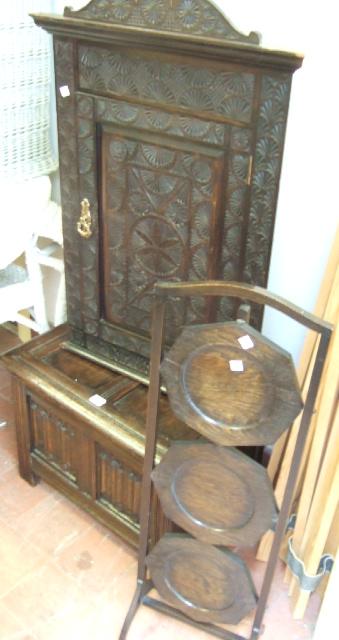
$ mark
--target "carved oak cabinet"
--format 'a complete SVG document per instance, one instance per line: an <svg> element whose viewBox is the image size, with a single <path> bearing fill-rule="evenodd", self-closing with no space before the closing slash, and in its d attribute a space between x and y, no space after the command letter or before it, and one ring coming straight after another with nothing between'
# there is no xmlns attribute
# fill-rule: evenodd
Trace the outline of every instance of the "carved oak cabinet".
<svg viewBox="0 0 339 640"><path fill-rule="evenodd" d="M216 279L237 280L266 286L292 75L303 60L296 54L262 49L256 32L246 36L237 32L212 3L203 0L94 0L78 11L66 8L63 16L39 14L33 16L37 24L53 34L55 66L68 319L68 330L42 338L44 355L34 349L5 359L15 374L21 397L18 407L25 419L18 422L19 453L26 466L32 464L35 472L62 488L55 461L47 459L36 469L33 408L27 417L27 402L39 406L39 396L44 396L42 412L52 403L53 384L60 385L60 375L48 359L48 345L77 359L77 368L94 366L119 373L126 398L131 392L130 381L146 382L147 376L152 288L157 280L195 280ZM167 336L173 341L184 325L234 318L237 310L233 300L217 306L215 299L173 300L169 307ZM77 417L77 432L85 431L89 449L73 448L81 474L85 465L92 479L91 490L86 489L88 505L98 500L96 452L105 455L82 415L87 413L80 402L71 409ZM70 381L63 380L63 393L53 405L53 419L57 424L59 414L67 411L67 397L75 393ZM105 442L111 433L110 457L114 451L115 418L110 414L105 425ZM129 418L132 400L124 418L127 442L135 428ZM111 527L127 506L113 501ZM253 307L251 323L260 328L260 312ZM26 363L25 381L19 375L18 358ZM73 488L72 497L80 500L82 488ZM128 462L129 443L125 445L122 464ZM49 390L38 382L45 376L50 380ZM142 443L141 432L134 437Z"/></svg>

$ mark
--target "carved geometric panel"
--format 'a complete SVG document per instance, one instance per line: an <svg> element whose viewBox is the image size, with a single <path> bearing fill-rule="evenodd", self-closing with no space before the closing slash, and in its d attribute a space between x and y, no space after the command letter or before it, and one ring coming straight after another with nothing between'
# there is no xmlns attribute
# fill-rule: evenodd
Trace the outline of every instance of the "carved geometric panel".
<svg viewBox="0 0 339 640"><path fill-rule="evenodd" d="M248 129L219 123L162 109L122 101L77 94L77 120L79 159L79 183L82 197L87 197L91 203L93 234L91 239L78 241L82 265L82 324L86 332L87 348L130 367L133 351L134 368L146 372L146 363L141 357L149 354L148 342L140 339L142 332L148 334L150 300L148 306L141 286L134 299L128 296L129 283L124 280L135 273L136 286L145 278L170 279L189 278L201 280L209 278L242 279L243 257L240 245L244 246L244 235L247 217L248 177L251 166L252 132ZM235 302L229 299L222 301L220 312L209 305L208 316L202 299L194 298L189 301L174 301L169 311L169 339L175 336L182 324L235 317ZM160 211L161 218L157 231L168 235L168 246L172 243L172 270L167 256L160 252L165 262L151 275L150 257L154 251L149 246L147 260L141 243L145 237L143 226L148 229L158 223L158 209L170 202L171 193L165 194L176 170L180 190L172 189L173 197L167 212ZM127 229L129 223L126 211L132 212L133 220L143 217L134 229L132 236L125 235L122 260L129 258L130 269L121 269L119 253L114 248L122 226ZM211 192L202 173L195 181L192 199L187 198L191 178L206 165L206 159L212 168L215 184ZM122 296L125 296L125 308L136 306L132 325L127 326L125 315L118 317L116 312ZM101 163L101 219L97 220L97 168ZM116 159L111 158L113 146L106 140L112 135L117 138ZM123 192L121 184L127 185L123 208L115 211ZM129 147L129 157L124 160L118 156L124 143ZM179 246L186 251L184 262L180 262L175 251ZM173 153L174 148L176 156L169 168L161 166ZM123 331L125 327L139 332L136 337ZM99 311L97 298L100 290L103 303ZM187 170L188 162L193 162L192 177ZM185 248L184 239L189 237L190 246ZM105 196L110 190L114 203ZM155 178L159 183L156 194L154 184ZM114 290L113 311L110 301ZM143 305L139 305L139 295L143 298ZM101 145L96 134L101 133ZM135 264L130 255L136 256Z"/></svg>
<svg viewBox="0 0 339 640"><path fill-rule="evenodd" d="M213 220L221 208L220 180L225 174L223 151L189 143L183 144L170 138L160 142L149 134L143 137L137 130L129 129L127 134L113 128L104 129L102 137L102 158L103 194L101 227L102 231L102 253L104 304L104 319L108 321L142 333L149 333L153 286L157 280L198 280L214 277L210 246L218 247L217 228L213 226ZM194 321L203 319L204 308L191 308L175 301L169 306L170 320L170 335L175 333L187 319Z"/></svg>
<svg viewBox="0 0 339 640"><path fill-rule="evenodd" d="M249 123L252 113L255 78L254 74L247 72L228 71L197 67L192 64L174 63L162 59L160 52L156 60L144 56L88 46L79 46L79 85L81 89L103 95L121 96L152 104L177 107L195 112L204 112L220 119Z"/></svg>
<svg viewBox="0 0 339 640"><path fill-rule="evenodd" d="M223 147L228 144L228 125L221 123L206 120L190 115L177 113L164 108L157 108L138 104L134 104L125 100L116 100L112 98L99 98L95 100L96 110L95 117L98 122L110 123L124 127L133 127L141 130L176 136L188 140L190 139Z"/></svg>

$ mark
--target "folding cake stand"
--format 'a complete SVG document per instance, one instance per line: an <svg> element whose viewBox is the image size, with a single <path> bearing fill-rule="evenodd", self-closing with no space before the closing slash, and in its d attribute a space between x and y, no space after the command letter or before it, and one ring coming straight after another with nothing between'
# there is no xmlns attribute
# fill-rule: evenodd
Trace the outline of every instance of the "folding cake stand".
<svg viewBox="0 0 339 640"><path fill-rule="evenodd" d="M140 539L137 585L120 637L124 639L138 607L142 603L226 640L243 640L245 638L217 625L238 623L256 607L250 640L258 637L283 535L285 530L297 475L332 330L331 325L261 288L244 284L210 281L205 283L161 283L156 286L153 315L150 381L147 412L146 443L141 500ZM191 296L226 296L273 307L319 334L320 339L307 398L303 407L293 363L288 353L264 337L243 320L186 327L161 362L165 330L165 306L169 296L180 298ZM286 489L279 516L276 509L272 487L264 468L236 448L240 446L272 444L302 410L303 414ZM156 468L155 463L161 374L165 383L171 407L175 415L202 436L198 441L174 441ZM275 529L274 540L259 597L256 593L246 566L237 554L227 547L254 545L268 528ZM183 529L183 533L167 533L151 548L150 524L152 520L152 484L167 517ZM147 595L155 587L162 600Z"/></svg>

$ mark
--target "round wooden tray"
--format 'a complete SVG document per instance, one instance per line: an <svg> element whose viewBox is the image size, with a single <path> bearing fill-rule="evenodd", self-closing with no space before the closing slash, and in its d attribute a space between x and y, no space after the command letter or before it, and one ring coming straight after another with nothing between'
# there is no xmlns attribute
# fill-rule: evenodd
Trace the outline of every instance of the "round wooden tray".
<svg viewBox="0 0 339 640"><path fill-rule="evenodd" d="M277 514L272 487L264 468L240 452L232 448L224 448L208 443L195 443L183 442L173 444L152 473L152 478L163 509L168 518L203 542L219 545L253 545L276 521Z"/></svg>
<svg viewBox="0 0 339 640"><path fill-rule="evenodd" d="M230 322L221 324L203 325L185 328L163 360L161 369L173 411L182 420L214 442L227 445L261 445L273 443L284 430L289 427L302 408L302 402L293 363L289 354L263 336L244 322Z"/></svg>
<svg viewBox="0 0 339 640"><path fill-rule="evenodd" d="M160 540L146 559L146 563L150 571L152 580L161 597L194 620L204 622L237 624L248 613L256 606L256 594L249 574L243 562L234 554L227 550L222 551L182 535L174 535L168 534Z"/></svg>

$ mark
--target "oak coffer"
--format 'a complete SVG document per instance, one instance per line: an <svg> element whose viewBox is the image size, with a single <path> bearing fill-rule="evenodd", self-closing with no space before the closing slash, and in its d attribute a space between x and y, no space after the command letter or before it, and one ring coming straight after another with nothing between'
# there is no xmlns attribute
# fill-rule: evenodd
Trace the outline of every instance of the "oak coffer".
<svg viewBox="0 0 339 640"><path fill-rule="evenodd" d="M41 477L134 546L138 545L140 496L145 444L145 426L147 399L147 388L142 384L70 352L65 346L69 331L68 326L61 326L12 351L2 359L13 374L13 396L15 407L19 465L21 476L34 486ZM195 433L174 417L166 397L162 397L160 408L160 436L157 451L157 461L161 459L173 440L189 440L197 438ZM173 527L164 515L154 494L155 509L152 521L152 536L154 540Z"/></svg>
<svg viewBox="0 0 339 640"><path fill-rule="evenodd" d="M129 540L137 545L139 492L145 443L143 431L147 390L151 310L154 284L158 281L235 280L265 286L267 281L292 75L302 62L300 55L263 49L255 32L245 36L235 30L213 3L203 0L93 0L77 12L67 7L62 15L34 14L34 21L53 35L55 66L68 328L55 331L4 358L14 377L20 471L27 480L43 477ZM238 313L236 300L210 298L172 299L168 306L166 334L170 345L186 325L234 319ZM168 402L163 398L166 428L173 440L182 428L170 414ZM253 305L250 323L260 329L261 311ZM169 527L159 509L155 532ZM92 394L106 401L105 407L92 406Z"/></svg>

